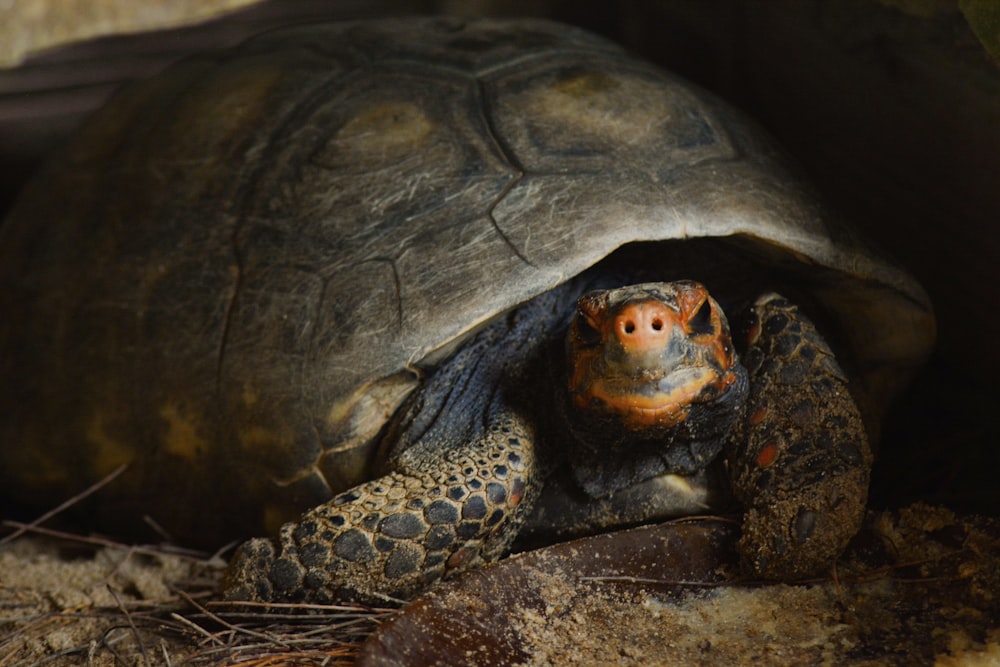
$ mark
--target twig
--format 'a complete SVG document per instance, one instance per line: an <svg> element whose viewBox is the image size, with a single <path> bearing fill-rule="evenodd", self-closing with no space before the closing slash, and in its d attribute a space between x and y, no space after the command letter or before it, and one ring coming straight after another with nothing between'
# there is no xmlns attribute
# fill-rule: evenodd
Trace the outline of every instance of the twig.
<svg viewBox="0 0 1000 667"><path fill-rule="evenodd" d="M695 524L713 522L735 525L741 525L741 520L731 516L727 516L711 514L700 514L696 515L682 516L660 522L663 524ZM658 524L649 524L652 525L660 525Z"/></svg>
<svg viewBox="0 0 1000 667"><path fill-rule="evenodd" d="M27 667L39 667L46 664L57 661L61 658L83 652L88 648L88 645L80 645L64 649L44 657L37 661L29 664Z"/></svg>
<svg viewBox="0 0 1000 667"><path fill-rule="evenodd" d="M216 635L210 632L196 623L175 612L171 612L170 616L175 620L190 628L207 639L217 643L221 646L227 645Z"/></svg>
<svg viewBox="0 0 1000 667"><path fill-rule="evenodd" d="M161 652L167 667L173 667L173 662L171 658L170 653L165 641L161 637L160 642L160 646Z"/></svg>
<svg viewBox="0 0 1000 667"><path fill-rule="evenodd" d="M268 611L283 609L295 611L343 612L347 613L366 612L385 613L398 611L398 608L388 607L371 607L358 605L340 604L283 603L267 602L243 601L215 600L208 603L209 607L226 607L235 608L256 607ZM404 604L404 601L399 601Z"/></svg>
<svg viewBox="0 0 1000 667"><path fill-rule="evenodd" d="M624 575L607 575L605 576L582 576L577 579L582 582L647 584L670 585L689 587L704 587L702 588L741 586L752 582L730 580L726 581L675 580L656 578L636 577Z"/></svg>
<svg viewBox="0 0 1000 667"><path fill-rule="evenodd" d="M291 648L284 641L268 633L264 633L255 631L235 625L225 620L198 603L188 595L182 591L177 591L178 594L194 607L214 621L231 630L240 633L275 644L279 645L285 648Z"/></svg>
<svg viewBox="0 0 1000 667"><path fill-rule="evenodd" d="M135 638L146 667L151 667L147 651L141 635L138 630L131 615L122 603L120 598L111 585L107 585L107 589L115 601L118 608L125 618Z"/></svg>
<svg viewBox="0 0 1000 667"><path fill-rule="evenodd" d="M848 605L845 596L839 573L839 561L835 560L831 568L830 573L831 578L836 594L838 602L842 609L847 609Z"/></svg>
<svg viewBox="0 0 1000 667"><path fill-rule="evenodd" d="M68 499L56 507L42 515L29 524L24 524L12 533L0 539L0 545L10 542L31 529L37 529L41 524L98 491L122 474L128 468L127 464L123 464L100 480L86 489ZM10 525L14 523L5 521L3 525Z"/></svg>
<svg viewBox="0 0 1000 667"><path fill-rule="evenodd" d="M97 546L107 547L147 555L155 556L167 554L173 555L184 559L202 563L207 561L207 554L194 550L148 546L135 546L96 536L85 536L47 528L36 525L37 521L30 524L5 519L1 524L6 527L18 528L20 535L28 532L50 537Z"/></svg>
<svg viewBox="0 0 1000 667"><path fill-rule="evenodd" d="M173 541L173 536L162 526L149 515L143 515L143 522L147 524L151 528L160 536L161 541L169 543Z"/></svg>

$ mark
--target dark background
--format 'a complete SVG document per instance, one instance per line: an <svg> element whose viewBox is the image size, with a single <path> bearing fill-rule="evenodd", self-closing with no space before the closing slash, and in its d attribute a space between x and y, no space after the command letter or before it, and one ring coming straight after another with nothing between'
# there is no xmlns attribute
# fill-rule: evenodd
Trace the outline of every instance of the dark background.
<svg viewBox="0 0 1000 667"><path fill-rule="evenodd" d="M619 41L635 52L714 91L748 112L783 144L831 204L847 216L892 257L915 273L933 300L938 317L939 345L908 393L893 407L884 434L871 497L875 506L898 506L918 499L945 504L957 510L1000 515L1000 433L997 383L1000 379L1000 287L1000 69L950 0L896 1L901 10L875 0L739 0L521 1L517 0L390 2L275 0L195 27L134 36L109 37L45 53L14 69L0 70L0 213L41 161L64 140L81 119L126 80L151 74L193 50L223 46L272 25L315 19L437 12L544 16L583 26Z"/></svg>

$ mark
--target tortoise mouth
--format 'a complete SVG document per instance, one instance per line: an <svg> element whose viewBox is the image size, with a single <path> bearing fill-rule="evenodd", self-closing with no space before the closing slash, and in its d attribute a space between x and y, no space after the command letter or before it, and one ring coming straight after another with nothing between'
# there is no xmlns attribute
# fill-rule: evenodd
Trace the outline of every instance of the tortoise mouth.
<svg viewBox="0 0 1000 667"><path fill-rule="evenodd" d="M585 390L574 393L574 402L578 408L616 414L627 427L638 430L659 427L673 427L684 421L693 405L714 401L735 383L737 376L734 372L719 373L716 369L704 367L681 367L654 381L648 382L638 381L634 378L607 376L595 379Z"/></svg>

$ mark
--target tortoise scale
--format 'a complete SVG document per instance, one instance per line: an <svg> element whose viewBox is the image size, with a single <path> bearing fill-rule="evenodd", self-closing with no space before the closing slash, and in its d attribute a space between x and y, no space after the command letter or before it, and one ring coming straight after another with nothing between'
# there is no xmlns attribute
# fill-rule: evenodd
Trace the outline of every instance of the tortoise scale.
<svg viewBox="0 0 1000 667"><path fill-rule="evenodd" d="M580 29L537 20L423 18L299 26L262 34L233 49L196 56L118 94L28 186L0 232L0 304L10 325L0 332L4 416L0 429L0 487L18 503L52 504L125 465L127 471L87 502L91 520L103 529L135 534L146 515L179 542L216 546L263 533L237 550L225 590L234 599L315 600L412 596L435 581L504 554L513 542L551 539L735 504L743 510L742 564L751 575L789 580L828 568L860 523L880 414L933 344L934 321L926 295L909 275L880 256L821 205L757 128L714 97Z"/></svg>

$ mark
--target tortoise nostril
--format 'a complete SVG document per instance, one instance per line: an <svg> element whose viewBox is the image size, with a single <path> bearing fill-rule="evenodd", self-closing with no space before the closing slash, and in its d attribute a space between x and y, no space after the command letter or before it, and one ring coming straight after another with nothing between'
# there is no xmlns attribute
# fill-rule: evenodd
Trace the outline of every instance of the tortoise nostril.
<svg viewBox="0 0 1000 667"><path fill-rule="evenodd" d="M656 331L661 331L663 328L663 321L658 318L653 320L652 325L652 329Z"/></svg>
<svg viewBox="0 0 1000 667"><path fill-rule="evenodd" d="M627 334L632 334L635 330L635 323L630 320L625 323L624 328L624 332Z"/></svg>

